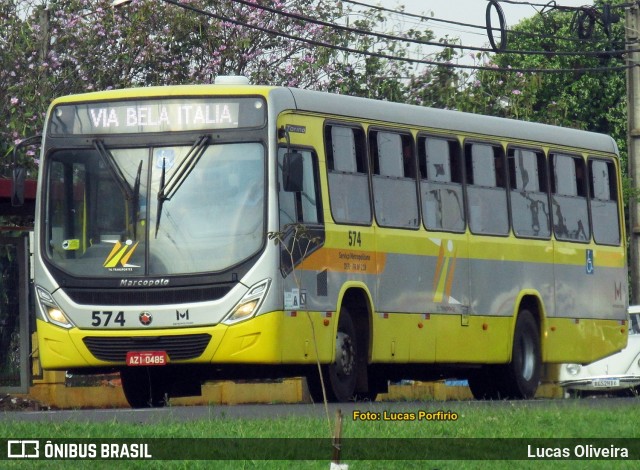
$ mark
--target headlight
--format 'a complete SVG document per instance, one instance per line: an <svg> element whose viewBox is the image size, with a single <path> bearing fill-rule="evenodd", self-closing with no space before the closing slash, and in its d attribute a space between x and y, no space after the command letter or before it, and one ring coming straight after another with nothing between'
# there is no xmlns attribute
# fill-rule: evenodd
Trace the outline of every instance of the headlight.
<svg viewBox="0 0 640 470"><path fill-rule="evenodd" d="M581 365L579 364L567 364L566 367L567 372L571 375L576 375L580 372L581 368Z"/></svg>
<svg viewBox="0 0 640 470"><path fill-rule="evenodd" d="M255 315L267 294L271 280L269 279L265 279L253 285L231 311L230 313L222 323L230 324L249 319Z"/></svg>
<svg viewBox="0 0 640 470"><path fill-rule="evenodd" d="M57 304L49 292L39 286L36 286L36 291L40 307L44 317L47 321L64 328L70 328L74 326L70 320L67 317L63 311Z"/></svg>

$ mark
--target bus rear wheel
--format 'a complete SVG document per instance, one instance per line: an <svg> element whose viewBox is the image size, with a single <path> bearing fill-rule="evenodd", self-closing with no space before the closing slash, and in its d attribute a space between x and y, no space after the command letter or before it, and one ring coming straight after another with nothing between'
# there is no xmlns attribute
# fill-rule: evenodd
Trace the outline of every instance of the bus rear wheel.
<svg viewBox="0 0 640 470"><path fill-rule="evenodd" d="M513 340L512 359L510 363L503 365L491 365L485 366L476 373L469 377L469 386L475 399L493 400L500 399L528 399L534 397L540 381L542 366L539 329L532 314L524 308L518 316Z"/></svg>
<svg viewBox="0 0 640 470"><path fill-rule="evenodd" d="M321 371L325 389L327 401L332 402L347 402L355 399L358 368L358 348L355 328L349 311L343 306L340 311L336 341L335 361L331 364L322 366ZM324 397L322 391L322 382L315 367L306 378L310 394L314 402L322 402Z"/></svg>
<svg viewBox="0 0 640 470"><path fill-rule="evenodd" d="M130 368L121 369L120 373L123 391L129 405L133 408L154 408L166 406L168 399L168 385L166 375L152 367L128 367Z"/></svg>
<svg viewBox="0 0 640 470"><path fill-rule="evenodd" d="M505 392L510 398L521 399L528 399L534 397L540 382L542 367L539 328L533 316L527 309L521 311L516 322L513 344L512 361L506 366L505 383Z"/></svg>

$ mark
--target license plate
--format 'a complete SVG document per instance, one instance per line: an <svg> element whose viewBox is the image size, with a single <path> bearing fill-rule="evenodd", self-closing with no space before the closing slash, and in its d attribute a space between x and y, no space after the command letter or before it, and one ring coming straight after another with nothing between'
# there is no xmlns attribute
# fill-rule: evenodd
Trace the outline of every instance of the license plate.
<svg viewBox="0 0 640 470"><path fill-rule="evenodd" d="M128 352L126 358L126 364L129 366L165 366L168 362L168 354L164 351L134 351L132 352Z"/></svg>
<svg viewBox="0 0 640 470"><path fill-rule="evenodd" d="M620 383L619 379L593 379L592 382L592 386L596 388L601 388L618 387Z"/></svg>

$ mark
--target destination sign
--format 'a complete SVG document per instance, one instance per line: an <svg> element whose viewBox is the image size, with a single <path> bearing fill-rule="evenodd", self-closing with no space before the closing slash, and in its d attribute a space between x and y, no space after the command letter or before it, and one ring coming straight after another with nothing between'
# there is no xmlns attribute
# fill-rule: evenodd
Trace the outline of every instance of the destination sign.
<svg viewBox="0 0 640 470"><path fill-rule="evenodd" d="M53 135L73 135L118 134L185 131L191 130L230 129L242 127L258 127L264 124L266 114L264 101L259 98L199 99L143 100L133 101L99 102L57 106L53 111L50 122L49 133Z"/></svg>

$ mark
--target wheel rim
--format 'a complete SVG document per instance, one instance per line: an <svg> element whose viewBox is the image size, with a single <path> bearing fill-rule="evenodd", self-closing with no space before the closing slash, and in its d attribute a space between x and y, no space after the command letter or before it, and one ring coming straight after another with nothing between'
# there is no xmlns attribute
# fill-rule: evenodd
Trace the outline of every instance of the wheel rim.
<svg viewBox="0 0 640 470"><path fill-rule="evenodd" d="M522 361L521 368L521 373L523 378L528 381L532 379L534 373L536 361L533 341L527 337L521 338Z"/></svg>
<svg viewBox="0 0 640 470"><path fill-rule="evenodd" d="M350 336L343 332L338 332L336 343L336 373L340 376L350 376L353 372L355 368L355 352L352 340Z"/></svg>

